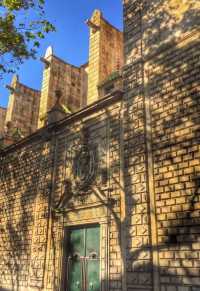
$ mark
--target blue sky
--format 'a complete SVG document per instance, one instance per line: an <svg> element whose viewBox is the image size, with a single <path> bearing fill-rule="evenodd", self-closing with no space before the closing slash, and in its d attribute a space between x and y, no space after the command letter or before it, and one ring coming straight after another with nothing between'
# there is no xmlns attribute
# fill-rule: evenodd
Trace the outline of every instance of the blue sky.
<svg viewBox="0 0 200 291"><path fill-rule="evenodd" d="M94 9L100 9L107 20L120 29L122 29L123 22L122 15L122 0L56 0L58 1L50 0L46 0L46 13L48 18L56 27L57 31L49 35L42 41L37 60L30 60L25 62L20 68L18 72L19 78L22 83L36 89L41 89L43 64L39 60L40 56L43 56L47 47L52 44L54 50L54 54L68 62L77 66L85 63L88 59L88 45L89 31L87 25L83 22L92 15ZM12 76L6 76L0 83L0 106L7 106L9 91L5 89L5 85L10 83Z"/></svg>

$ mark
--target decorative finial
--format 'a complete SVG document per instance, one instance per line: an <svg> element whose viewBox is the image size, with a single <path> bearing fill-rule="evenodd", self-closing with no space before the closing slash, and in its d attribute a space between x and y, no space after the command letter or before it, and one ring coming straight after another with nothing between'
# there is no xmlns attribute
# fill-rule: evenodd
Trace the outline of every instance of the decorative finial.
<svg viewBox="0 0 200 291"><path fill-rule="evenodd" d="M46 51L45 56L44 58L48 58L48 57L53 55L53 47L51 46L49 46Z"/></svg>

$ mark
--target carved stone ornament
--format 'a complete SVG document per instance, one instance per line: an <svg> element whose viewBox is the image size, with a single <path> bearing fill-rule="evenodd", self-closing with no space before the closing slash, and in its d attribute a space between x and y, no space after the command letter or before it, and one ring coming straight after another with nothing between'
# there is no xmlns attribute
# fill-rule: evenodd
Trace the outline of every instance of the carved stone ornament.
<svg viewBox="0 0 200 291"><path fill-rule="evenodd" d="M93 146L89 146L84 144L80 149L80 150L76 152L73 160L72 171L72 183L73 191L77 194L81 194L89 189L90 185L95 181L97 173L98 165L98 157L97 148Z"/></svg>

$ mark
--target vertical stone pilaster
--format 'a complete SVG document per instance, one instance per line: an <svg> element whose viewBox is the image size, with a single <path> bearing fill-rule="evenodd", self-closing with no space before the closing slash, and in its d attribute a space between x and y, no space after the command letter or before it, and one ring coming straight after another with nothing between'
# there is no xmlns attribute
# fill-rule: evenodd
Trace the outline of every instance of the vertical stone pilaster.
<svg viewBox="0 0 200 291"><path fill-rule="evenodd" d="M47 143L42 146L40 156L38 162L38 169L40 177L39 178L37 188L35 203L33 232L31 244L31 259L29 269L28 287L33 288L38 288L43 289L45 282L44 283L45 275L45 267L47 255L47 251L49 227L49 199L51 188L52 172L52 162L51 157L52 153L51 150L52 146L51 143Z"/></svg>
<svg viewBox="0 0 200 291"><path fill-rule="evenodd" d="M136 290L142 290L149 291L153 289L152 255L151 234L151 217L149 203L148 174L148 158L146 148L146 109L144 87L144 64L142 56L142 50L143 46L142 37L142 13L141 9L142 5L141 1L126 1L124 4L125 30L125 56L126 64L124 70L124 160L125 158L124 170L127 212L126 234L127 242L127 251L126 255L127 259L126 269L127 275L127 290L131 291Z"/></svg>
<svg viewBox="0 0 200 291"><path fill-rule="evenodd" d="M146 127L146 139L147 161L147 178L149 198L150 217L151 237L152 248L153 278L153 285L154 291L160 291L159 265L158 244L157 224L156 211L156 200L155 189L154 178L153 163L152 140L152 135L151 112L151 103L149 94L148 85L149 77L148 79L149 67L148 62L145 62L144 67L144 87L145 105Z"/></svg>
<svg viewBox="0 0 200 291"><path fill-rule="evenodd" d="M92 28L90 30L90 40L89 57L88 78L88 91L87 104L89 104L98 99L98 90L97 86L99 81L100 67L100 39L101 31L100 33L101 18L102 16L100 11L95 11L92 17L91 21L97 26L96 30Z"/></svg>
<svg viewBox="0 0 200 291"><path fill-rule="evenodd" d="M47 228L48 224L47 217L48 213L47 208L48 210L48 204L44 205L44 203L42 197L38 197L36 201L35 216L35 223L32 240L31 261L30 265L29 278L29 287L34 288L43 288L44 286L44 280L45 262L45 258L47 242Z"/></svg>
<svg viewBox="0 0 200 291"><path fill-rule="evenodd" d="M100 236L101 240L100 241L101 259L100 264L100 269L101 279L100 277L101 283L102 291L106 291L109 290L109 249L109 229L108 231L109 226L108 222L103 223L103 221L100 226L101 233Z"/></svg>
<svg viewBox="0 0 200 291"><path fill-rule="evenodd" d="M101 82L105 80L111 73L120 69L124 63L123 50L123 33L110 24L104 19L102 14L99 10L95 10L92 17L88 22L88 24L90 27L90 48L89 52L88 85L88 92L87 105L99 99L98 86Z"/></svg>

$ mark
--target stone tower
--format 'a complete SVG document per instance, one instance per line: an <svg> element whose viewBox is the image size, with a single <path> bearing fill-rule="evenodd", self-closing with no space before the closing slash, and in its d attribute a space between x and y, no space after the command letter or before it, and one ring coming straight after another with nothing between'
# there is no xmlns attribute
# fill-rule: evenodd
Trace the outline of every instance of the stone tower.
<svg viewBox="0 0 200 291"><path fill-rule="evenodd" d="M108 77L112 73L118 70L122 67L123 63L123 33L109 23L104 19L102 14L99 10L95 10L93 14L91 19L86 22L90 28L90 42L89 57L88 80L88 90L87 105L99 99L98 89L98 85Z"/></svg>
<svg viewBox="0 0 200 291"><path fill-rule="evenodd" d="M43 74L42 90L41 95L39 114L38 126L39 128L45 125L47 112L55 105L56 101L55 91L59 89L62 93L62 99L61 101L64 106L66 106L66 110L72 112L76 111L82 107L86 103L87 87L87 80L86 65L80 66L82 67L77 67L67 63L55 56L54 56L52 47L49 47L46 52L45 57L41 59L44 63L45 67Z"/></svg>
<svg viewBox="0 0 200 291"><path fill-rule="evenodd" d="M37 125L39 105L40 95L40 91L30 88L19 82L18 76L14 76L12 80L11 85L7 87L10 91L8 106L6 113L4 127L9 123L10 128L15 129L19 129L22 135L22 136L26 136L32 133L37 130Z"/></svg>

